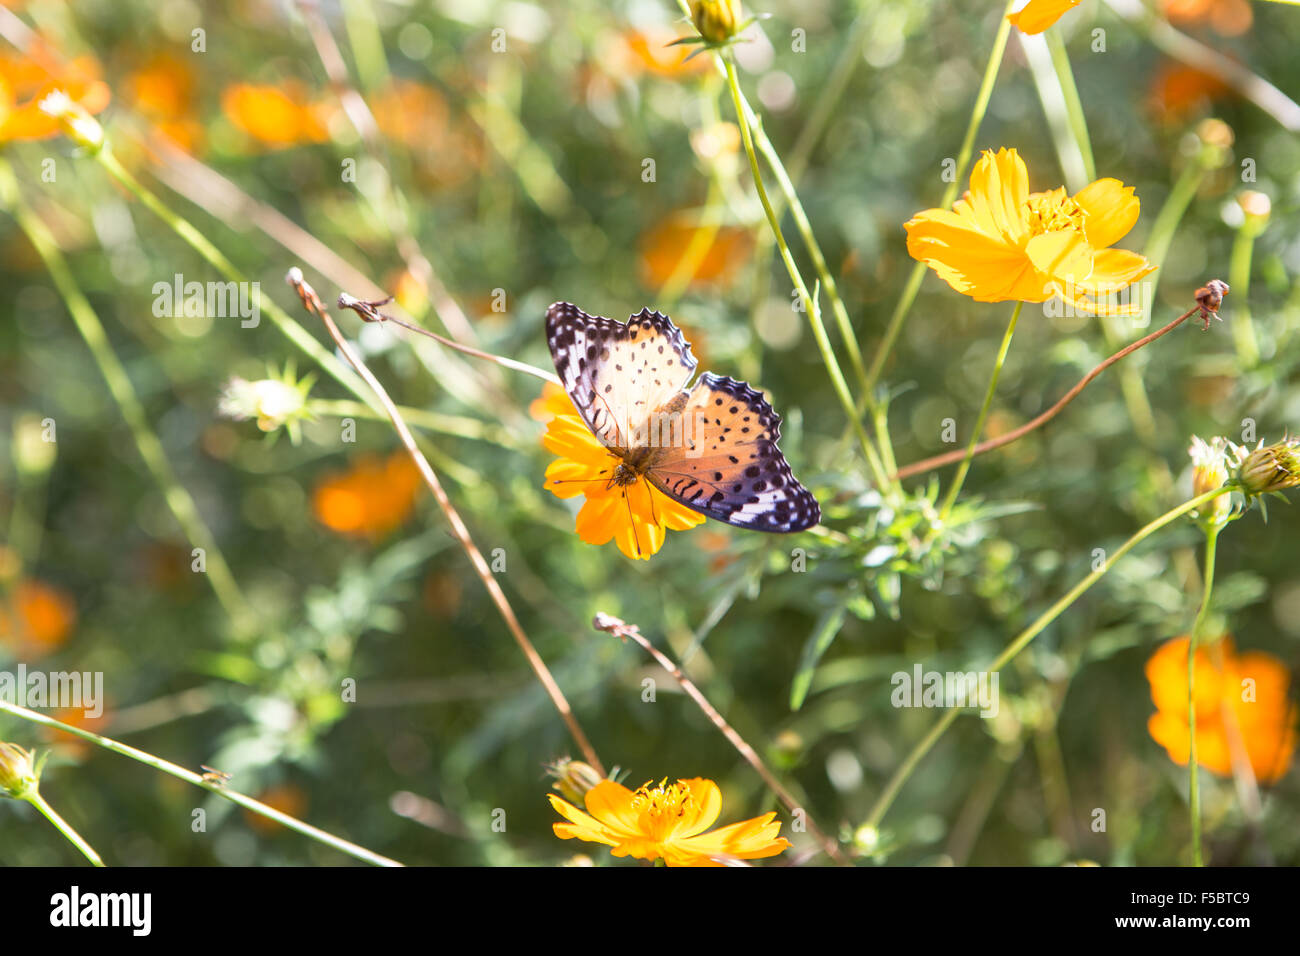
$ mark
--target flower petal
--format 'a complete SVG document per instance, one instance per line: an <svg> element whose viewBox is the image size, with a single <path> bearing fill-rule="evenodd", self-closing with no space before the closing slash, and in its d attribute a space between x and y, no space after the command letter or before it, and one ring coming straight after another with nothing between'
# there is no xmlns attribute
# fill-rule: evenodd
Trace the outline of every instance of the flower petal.
<svg viewBox="0 0 1300 956"><path fill-rule="evenodd" d="M1044 301L1048 296L1041 293L1048 278L1036 274L1023 251L1003 240L978 230L973 212L965 215L937 209L923 211L905 224L909 255L926 264L956 291L969 296L977 301L997 302L1034 295L1026 301Z"/></svg>
<svg viewBox="0 0 1300 956"><path fill-rule="evenodd" d="M1023 208L1028 197L1028 175L1026 166L1016 150L1002 148L995 154L986 150L972 170L967 202L982 231L1001 238L1017 246L1029 230L1023 214Z"/></svg>
<svg viewBox="0 0 1300 956"><path fill-rule="evenodd" d="M678 831L680 837L690 837L705 831L716 822L721 810L721 791L714 781L703 778L693 778L677 781L690 791L694 807L695 817Z"/></svg>
<svg viewBox="0 0 1300 956"><path fill-rule="evenodd" d="M1025 34L1038 34L1043 32L1055 23L1059 18L1079 4L1083 0L1031 0L1021 10L1008 16L1012 24Z"/></svg>
<svg viewBox="0 0 1300 956"><path fill-rule="evenodd" d="M1095 181L1072 197L1085 211L1084 231L1090 245L1097 250L1107 248L1125 236L1134 226L1139 216L1141 202L1134 194L1134 187L1126 187L1118 179L1106 178Z"/></svg>
<svg viewBox="0 0 1300 956"><path fill-rule="evenodd" d="M581 540L588 544L603 545L613 538L626 521L621 510L623 506L623 498L620 494L600 497L589 496L577 515L575 522L575 529Z"/></svg>
<svg viewBox="0 0 1300 956"><path fill-rule="evenodd" d="M1035 236L1026 246L1026 253L1037 270L1063 285L1077 285L1087 280L1093 270L1093 251L1082 234L1072 228Z"/></svg>

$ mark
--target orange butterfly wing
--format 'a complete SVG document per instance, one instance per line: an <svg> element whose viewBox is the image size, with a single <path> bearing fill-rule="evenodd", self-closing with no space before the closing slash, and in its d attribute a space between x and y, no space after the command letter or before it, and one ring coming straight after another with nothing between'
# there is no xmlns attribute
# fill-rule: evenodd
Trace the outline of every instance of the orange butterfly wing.
<svg viewBox="0 0 1300 956"><path fill-rule="evenodd" d="M547 340L562 384L592 433L607 447L630 451L672 436L651 459L644 475L657 489L694 511L738 527L778 533L804 530L821 520L817 500L796 480L777 444L781 419L759 392L743 382L706 372L690 390L686 389L698 366L685 339L667 316L644 309L624 323L590 314L562 301L549 307L546 318Z"/></svg>
<svg viewBox="0 0 1300 956"><path fill-rule="evenodd" d="M743 382L706 372L691 391L682 414L687 441L653 466L646 475L660 490L696 511L738 527L780 533L802 531L820 522L820 508L814 496L796 480L778 445L781 419L759 392Z"/></svg>

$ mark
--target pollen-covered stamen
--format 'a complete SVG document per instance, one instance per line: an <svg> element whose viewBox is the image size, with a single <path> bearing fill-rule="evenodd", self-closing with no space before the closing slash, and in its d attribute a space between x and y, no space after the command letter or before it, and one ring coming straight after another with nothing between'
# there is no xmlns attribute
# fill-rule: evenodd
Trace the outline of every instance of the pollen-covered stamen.
<svg viewBox="0 0 1300 956"><path fill-rule="evenodd" d="M1071 197L1049 193L1030 197L1025 204L1025 217L1030 229L1031 236L1071 229L1083 232L1086 213L1080 204Z"/></svg>
<svg viewBox="0 0 1300 956"><path fill-rule="evenodd" d="M659 839L669 836L683 820L695 816L694 798L689 789L680 783L668 784L666 778L657 786L651 789L649 781L641 786L633 795L631 801L632 809L638 813L644 831Z"/></svg>

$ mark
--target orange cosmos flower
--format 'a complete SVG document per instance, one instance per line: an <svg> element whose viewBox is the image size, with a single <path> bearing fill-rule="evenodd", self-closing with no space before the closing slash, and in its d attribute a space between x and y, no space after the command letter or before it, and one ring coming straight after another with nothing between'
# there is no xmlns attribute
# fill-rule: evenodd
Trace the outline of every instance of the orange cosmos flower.
<svg viewBox="0 0 1300 956"><path fill-rule="evenodd" d="M631 30L610 38L605 44L600 61L607 65L612 75L620 77L635 77L643 73L665 78L673 78L706 72L711 67L706 57L696 57L690 60L691 50L671 44L679 37L674 31L664 28L647 32Z"/></svg>
<svg viewBox="0 0 1300 956"><path fill-rule="evenodd" d="M1296 743L1296 710L1288 696L1290 673L1280 659L1263 652L1236 653L1231 636L1224 636L1220 641L1196 649L1194 703L1196 714L1196 740L1198 765L1220 776L1231 776L1234 741L1238 742L1260 783L1275 783L1287 771ZM1184 636L1166 642L1148 660L1145 670L1157 712L1148 719L1148 730L1155 741L1165 748L1171 760L1186 766L1190 749L1187 684L1188 638Z"/></svg>
<svg viewBox="0 0 1300 956"><path fill-rule="evenodd" d="M25 55L0 52L0 142L48 139L61 132L58 120L40 109L40 102L59 89L90 114L100 113L108 104L111 96L108 86L101 80L98 61L91 57L80 57L65 63L40 40L36 38Z"/></svg>
<svg viewBox="0 0 1300 956"><path fill-rule="evenodd" d="M1164 12L1170 21L1194 24L1207 23L1214 31L1222 36L1237 36L1249 31L1253 21L1253 14L1248 0L1163 0Z"/></svg>
<svg viewBox="0 0 1300 956"><path fill-rule="evenodd" d="M303 143L321 143L329 138L322 116L322 108L307 101L306 95L300 84L291 82L282 87L266 85L234 84L222 92L222 108L228 119L238 128L262 145L274 149L284 148Z"/></svg>
<svg viewBox="0 0 1300 956"><path fill-rule="evenodd" d="M412 513L419 495L421 480L418 470L405 452L398 451L385 460L369 456L363 458L349 471L329 476L316 486L313 495L313 509L318 520L337 533L357 537L380 538L403 523Z"/></svg>
<svg viewBox="0 0 1300 956"><path fill-rule="evenodd" d="M919 213L905 224L909 254L925 263L955 290L982 302L1010 301L1043 302L1058 294L1086 313L1125 316L1140 314L1141 304L1097 301L1114 295L1157 268L1143 257L1130 251L1108 248L1129 232L1139 216L1139 201L1131 188L1114 179L1099 179L1070 198L1063 187L1049 192L1029 193L1027 168L1014 149L1002 148L996 154L986 150L971 172L970 190L949 210L931 209Z"/></svg>
<svg viewBox="0 0 1300 956"><path fill-rule="evenodd" d="M634 792L614 781L602 780L585 794L586 813L557 796L547 795L553 807L569 822L553 824L554 833L562 839L577 839L609 845L614 856L650 860L663 859L667 866L724 866L726 858L745 860L775 856L791 846L789 841L778 836L780 825L774 812L704 833L717 819L721 809L721 792L712 780L692 778L668 785L666 780L651 789L649 782Z"/></svg>
<svg viewBox="0 0 1300 956"><path fill-rule="evenodd" d="M39 656L51 652L66 641L76 622L76 605L71 595L61 589L33 579L20 580L15 586L8 604L0 601L0 642L9 646L17 653L32 656Z"/></svg>
<svg viewBox="0 0 1300 956"><path fill-rule="evenodd" d="M185 150L194 150L202 143L204 135L202 126L193 119L195 112L195 77L187 62L169 53L154 55L144 66L128 75L126 83L129 97L141 114L150 119L160 134Z"/></svg>
<svg viewBox="0 0 1300 956"><path fill-rule="evenodd" d="M696 224L691 211L678 211L660 222L645 235L639 244L642 266L642 279L647 286L661 287L673 276L696 234L712 228ZM750 252L752 241L750 231L731 226L721 226L714 229L691 273L687 278L691 284L727 284L734 278L738 269Z"/></svg>
<svg viewBox="0 0 1300 956"><path fill-rule="evenodd" d="M559 498L587 497L576 518L575 529L583 542L601 546L614 539L620 551L630 558L649 560L663 545L667 530L686 530L704 523L705 517L668 497L640 475L630 484L616 485L612 479L622 460L597 440L561 388L548 383L541 397L530 405L530 414L541 421L549 417L543 445L559 457L545 471L545 487Z"/></svg>

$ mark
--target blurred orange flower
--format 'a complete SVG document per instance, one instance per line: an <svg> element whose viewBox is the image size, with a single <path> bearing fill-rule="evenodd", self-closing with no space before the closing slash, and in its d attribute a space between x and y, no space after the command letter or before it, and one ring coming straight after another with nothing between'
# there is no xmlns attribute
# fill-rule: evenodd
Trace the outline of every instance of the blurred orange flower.
<svg viewBox="0 0 1300 956"><path fill-rule="evenodd" d="M422 184L445 188L463 182L482 167L486 150L481 136L468 122L452 114L443 95L435 88L411 81L396 79L376 93L370 101L377 125L386 137L405 146L411 153L417 164L416 170Z"/></svg>
<svg viewBox="0 0 1300 956"><path fill-rule="evenodd" d="M696 777L669 784L665 780L653 788L647 783L634 792L610 779L599 782L585 794L586 813L559 797L547 794L554 809L570 822L553 824L554 833L562 839L576 838L610 846L612 855L649 860L662 859L667 866L708 867L725 865L726 858L744 860L776 856L792 845L778 835L780 827L774 812L705 833L720 815L722 795L714 781Z"/></svg>
<svg viewBox="0 0 1300 956"><path fill-rule="evenodd" d="M1234 740L1238 740L1259 782L1275 783L1288 769L1296 743L1296 708L1289 698L1290 672L1279 658L1263 652L1236 653L1230 635L1197 649L1195 659L1195 684L1196 740L1198 765L1220 776L1231 775ZM1187 765L1190 749L1187 682L1188 637L1183 636L1164 643L1148 660L1145 670L1157 711L1148 720L1148 731L1174 762Z"/></svg>
<svg viewBox="0 0 1300 956"><path fill-rule="evenodd" d="M1253 13L1247 0L1163 0L1164 13L1171 22L1183 24L1207 24L1220 36L1238 36L1248 31L1253 24Z"/></svg>
<svg viewBox="0 0 1300 956"><path fill-rule="evenodd" d="M705 227L698 225L689 211L679 211L662 220L641 238L640 249L643 281L647 286L660 287L672 277L694 235ZM737 227L723 226L718 228L689 279L692 284L729 284L750 253L752 242L750 231Z"/></svg>
<svg viewBox="0 0 1300 956"><path fill-rule="evenodd" d="M1148 102L1151 109L1165 122L1181 124L1191 115L1208 108L1212 101L1231 94L1231 89L1218 78L1201 70L1178 63L1166 62L1160 66L1152 80L1149 90Z"/></svg>
<svg viewBox="0 0 1300 956"><path fill-rule="evenodd" d="M42 727L42 734L50 743L52 749L67 760L82 761L95 749L95 745L69 732L52 728ZM98 717L88 716L83 707L61 708L56 710L50 714L55 719L77 728L100 734L106 733L111 719L110 706L105 702L100 700L103 710Z"/></svg>
<svg viewBox="0 0 1300 956"><path fill-rule="evenodd" d="M34 579L23 579L15 585L7 602L0 601L0 642L8 646L18 655L39 656L51 652L66 641L76 622L76 607L72 596L61 589Z"/></svg>
<svg viewBox="0 0 1300 956"><path fill-rule="evenodd" d="M1025 34L1038 34L1044 32L1066 13L1080 4L1083 0L1030 0L1021 10L1008 16L1012 24Z"/></svg>
<svg viewBox="0 0 1300 956"><path fill-rule="evenodd" d="M634 77L645 74L666 78L672 78L705 73L710 67L709 57L701 56L690 59L692 48L683 46L669 46L680 37L671 30L645 32L631 29L608 39L602 59L613 76Z"/></svg>
<svg viewBox="0 0 1300 956"><path fill-rule="evenodd" d="M956 291L982 302L1019 301L1041 303L1059 295L1082 313L1130 316L1141 312L1140 302L1114 303L1108 299L1157 268L1137 253L1109 247L1124 237L1137 221L1140 204L1132 188L1111 177L1095 181L1070 198L1063 187L1047 192L1029 193L1027 168L1015 149L1000 149L996 154L986 150L971 172L969 192L949 210L929 209L918 213L906 223L908 254L927 265Z"/></svg>
<svg viewBox="0 0 1300 956"><path fill-rule="evenodd" d="M413 512L421 487L421 479L418 470L405 451L398 451L384 460L371 456L365 456L347 471L332 475L319 482L313 492L313 509L318 521L339 534L376 539L382 537L403 523Z"/></svg>
<svg viewBox="0 0 1300 956"><path fill-rule="evenodd" d="M300 787L291 783L280 783L267 788L256 799L272 808L294 818L301 818L308 808L309 800L307 793ZM251 828L265 835L271 835L281 830L284 825L263 815L245 809L243 813L245 820Z"/></svg>
<svg viewBox="0 0 1300 956"><path fill-rule="evenodd" d="M64 63L39 40L35 40L26 55L16 54L7 50L0 51L0 142L46 139L60 134L58 121L40 109L39 104L50 93L60 89L91 114L99 113L107 106L111 98L109 87L101 80L99 64L93 57L83 56Z"/></svg>
<svg viewBox="0 0 1300 956"><path fill-rule="evenodd" d="M226 87L222 94L222 110L234 125L261 145L274 149L279 149L306 143L319 143L328 140L325 118L327 114L327 107L309 102L302 85L294 81L288 81L283 86L236 84Z"/></svg>
<svg viewBox="0 0 1300 956"><path fill-rule="evenodd" d="M162 53L154 56L141 68L130 73L126 80L127 95L141 115L150 120L161 134L183 149L193 151L200 147L203 139L203 128L195 119L195 80L193 72L186 61L168 53Z"/></svg>

